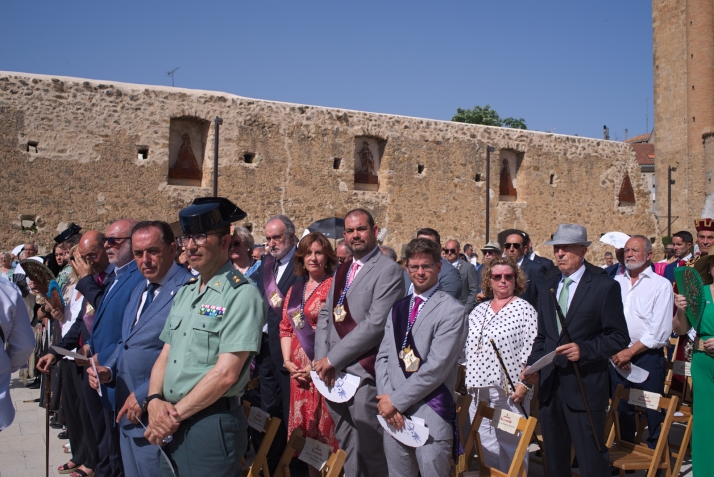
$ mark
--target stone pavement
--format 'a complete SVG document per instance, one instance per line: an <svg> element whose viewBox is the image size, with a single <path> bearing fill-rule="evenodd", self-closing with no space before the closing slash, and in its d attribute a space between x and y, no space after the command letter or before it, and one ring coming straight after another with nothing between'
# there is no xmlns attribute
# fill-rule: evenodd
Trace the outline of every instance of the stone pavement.
<svg viewBox="0 0 714 477"><path fill-rule="evenodd" d="M17 412L13 424L0 433L0 477L45 477L45 410L39 407L37 402L25 402L39 397L39 390L26 389L16 373L12 377L10 386L12 398ZM69 441L56 439L60 430L50 428L50 475L59 477L56 468L69 460L70 455L63 453L62 445ZM686 458L679 477L692 477L691 469L691 460ZM530 463L528 476L533 477L540 477L544 475L541 467ZM673 433L677 440L681 436L682 430L681 426L675 426ZM639 471L634 474L627 474L634 477L645 477L645 471ZM573 472L577 475L577 469Z"/></svg>

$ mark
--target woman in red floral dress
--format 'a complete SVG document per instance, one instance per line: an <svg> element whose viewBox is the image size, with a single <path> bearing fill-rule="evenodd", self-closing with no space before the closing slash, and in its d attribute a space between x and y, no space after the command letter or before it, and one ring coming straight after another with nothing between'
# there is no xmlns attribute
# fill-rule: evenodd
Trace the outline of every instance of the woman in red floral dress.
<svg viewBox="0 0 714 477"><path fill-rule="evenodd" d="M309 437L329 445L335 452L338 448L338 443L334 433L335 425L327 407L324 397L319 393L312 382L310 374L311 362L314 358L314 332L320 310L324 307L331 285L336 262L336 256L327 238L320 233L311 233L302 239L295 254L295 274L303 279L296 282L285 296L280 331L281 346L285 366L291 376L291 399L287 433L291 435L294 429L300 429L305 437ZM310 474L317 471L310 466Z"/></svg>

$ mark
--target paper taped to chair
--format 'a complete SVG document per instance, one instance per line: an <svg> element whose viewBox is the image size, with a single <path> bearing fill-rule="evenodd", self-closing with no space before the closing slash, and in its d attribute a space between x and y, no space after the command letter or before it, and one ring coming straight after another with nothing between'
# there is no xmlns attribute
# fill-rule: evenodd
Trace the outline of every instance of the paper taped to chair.
<svg viewBox="0 0 714 477"><path fill-rule="evenodd" d="M533 374L546 366L552 363L556 355L556 351L552 351L541 358L537 361L531 366L525 370L524 374L527 375Z"/></svg>
<svg viewBox="0 0 714 477"><path fill-rule="evenodd" d="M634 406L642 407L647 409L656 410L659 408L659 401L661 397L660 394L637 389L630 389L628 403Z"/></svg>
<svg viewBox="0 0 714 477"><path fill-rule="evenodd" d="M344 372L337 374L334 385L335 386L329 387L319 378L319 376L315 371L311 371L311 377L316 388L328 401L339 403L345 402L353 397L360 383L360 377L355 375L349 374Z"/></svg>
<svg viewBox="0 0 714 477"><path fill-rule="evenodd" d="M305 444L298 458L300 460L319 470L321 470L329 458L331 451L330 445L325 444L311 438L305 438Z"/></svg>
<svg viewBox="0 0 714 477"><path fill-rule="evenodd" d="M687 377L691 376L691 363L684 361L672 361L672 368L673 374L681 376L685 376Z"/></svg>
<svg viewBox="0 0 714 477"><path fill-rule="evenodd" d="M269 417L268 413L256 407L251 407L248 415L247 424L251 427L255 429L260 432L264 432L266 422Z"/></svg>
<svg viewBox="0 0 714 477"><path fill-rule="evenodd" d="M405 426L398 430L393 426L387 423L385 419L381 415L377 415L378 420L382 426L390 435L403 444L412 447L420 447L424 445L429 436L429 431L425 424L424 420L414 416L411 418L404 417Z"/></svg>
<svg viewBox="0 0 714 477"><path fill-rule="evenodd" d="M492 422L496 428L508 433L515 435L517 432L518 423L521 416L517 413L503 409L497 408L494 411Z"/></svg>
<svg viewBox="0 0 714 477"><path fill-rule="evenodd" d="M649 372L635 365L630 364L630 369L622 369L615 366L614 362L610 359L610 363L619 374L629 381L633 383L641 383L645 381L649 376Z"/></svg>

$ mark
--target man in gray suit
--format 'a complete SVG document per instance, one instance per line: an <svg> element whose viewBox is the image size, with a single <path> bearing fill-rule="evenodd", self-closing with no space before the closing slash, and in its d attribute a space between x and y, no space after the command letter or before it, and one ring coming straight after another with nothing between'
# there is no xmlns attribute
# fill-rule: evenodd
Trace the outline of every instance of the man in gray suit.
<svg viewBox="0 0 714 477"><path fill-rule="evenodd" d="M475 266L467 266L471 263L460 259L460 243L452 239L447 242L442 250L445 258L449 264L455 268L460 274L462 286L462 291L460 296L456 297L461 304L465 306L467 315L474 309L477 303L476 298L480 285Z"/></svg>
<svg viewBox="0 0 714 477"><path fill-rule="evenodd" d="M445 258L441 258L442 266L438 277L442 290L457 299L461 298L462 290L461 275L452 267L446 265L449 265ZM439 233L435 230L430 228L422 228L417 231L416 238L427 238L441 245Z"/></svg>
<svg viewBox="0 0 714 477"><path fill-rule="evenodd" d="M132 293L124 314L121 339L112 354L103 365L97 367L101 382L115 387L117 422L120 427L120 444L125 476L130 477L157 477L161 476L159 447L150 445L144 435L144 429L141 425L143 400L147 397L151 369L164 346L159 337L170 311L176 292L193 277L187 269L177 265L173 260L176 250L173 232L167 222L145 221L137 224L132 231L132 250L139 270L145 278L136 287ZM98 388L96 376L92 369L87 368L91 387ZM146 426L147 420L145 415L143 421Z"/></svg>
<svg viewBox="0 0 714 477"><path fill-rule="evenodd" d="M374 365L378 348L383 336L385 324L393 304L405 294L401 268L387 256L382 254L377 246L378 229L371 214L363 209L354 209L345 216L344 238L354 257L338 267L325 306L320 313L316 329L314 369L328 385L334 384L335 372L343 371L360 377L360 384L353 398L344 403L327 402L336 426L335 433L341 448L348 452L344 468L347 477L381 477L387 473L387 465L382 446L382 428L377 419L377 394Z"/></svg>
<svg viewBox="0 0 714 477"><path fill-rule="evenodd" d="M414 239L408 245L406 251L408 273L414 286L414 293L398 301L394 306L388 319L376 363L379 413L388 423L400 430L404 425L404 417L416 416L423 419L429 431L429 438L423 446L414 448L404 445L388 434L384 436L384 451L387 457L390 476L409 477L419 473L423 476L448 476L450 469L449 457L460 449L458 442L454 442L456 418L454 387L456 383L457 361L467 339L468 326L463 305L440 289L438 275L442 266L439 245L428 239Z"/></svg>

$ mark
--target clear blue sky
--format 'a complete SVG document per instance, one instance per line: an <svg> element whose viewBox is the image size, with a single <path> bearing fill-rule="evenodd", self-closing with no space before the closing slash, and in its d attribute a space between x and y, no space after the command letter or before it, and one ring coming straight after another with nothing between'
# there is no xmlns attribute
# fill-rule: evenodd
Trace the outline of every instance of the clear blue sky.
<svg viewBox="0 0 714 477"><path fill-rule="evenodd" d="M179 66L175 79L177 87L223 91L247 97L448 120L457 109L489 104L503 116L524 117L530 129L602 138L602 126L609 125L612 139L623 139L625 127L631 136L645 132L646 98L649 102L649 127L653 126L652 91L651 3L647 0L555 1L350 1L151 1L4 1L0 18L0 70L6 70L170 86L168 71Z"/></svg>

